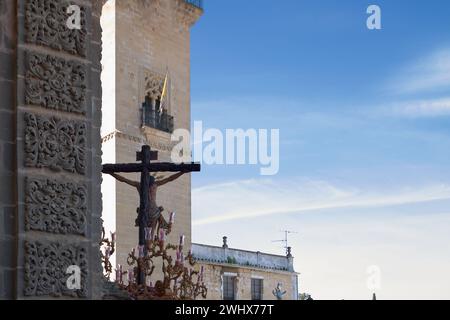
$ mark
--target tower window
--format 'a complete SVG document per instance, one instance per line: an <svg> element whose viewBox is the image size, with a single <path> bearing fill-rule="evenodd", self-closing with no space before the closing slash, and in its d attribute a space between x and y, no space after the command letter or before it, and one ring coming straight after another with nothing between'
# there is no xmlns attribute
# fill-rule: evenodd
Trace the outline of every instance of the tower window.
<svg viewBox="0 0 450 320"><path fill-rule="evenodd" d="M143 126L154 128L171 134L174 130L174 117L169 114L166 108L161 108L161 103L160 99L153 99L147 96L142 106L142 117Z"/></svg>

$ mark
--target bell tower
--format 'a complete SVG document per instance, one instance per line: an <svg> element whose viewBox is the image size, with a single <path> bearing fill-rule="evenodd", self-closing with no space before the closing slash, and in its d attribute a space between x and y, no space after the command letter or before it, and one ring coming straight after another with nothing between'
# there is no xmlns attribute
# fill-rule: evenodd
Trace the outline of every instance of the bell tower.
<svg viewBox="0 0 450 320"><path fill-rule="evenodd" d="M103 43L102 66L103 110L102 137L103 163L128 163L136 161L136 151L140 150L143 144L150 145L152 149L158 151L160 161L169 161L172 148L171 133L178 128L190 129L190 30L203 13L203 0L108 0L104 6L102 14ZM103 199L103 218L106 231L117 231L117 245L116 256L112 263L126 265L127 254L137 245L137 233L134 224L137 215L136 210L139 204L139 197L136 189L115 181L112 177L104 176L102 187ZM176 237L182 234L186 236L186 247L190 248L191 238L191 175L185 175L178 180L158 189L157 204L165 208L164 215L167 219L170 212L176 212L176 222L169 241L176 242ZM139 181L138 175L129 174L127 178Z"/></svg>

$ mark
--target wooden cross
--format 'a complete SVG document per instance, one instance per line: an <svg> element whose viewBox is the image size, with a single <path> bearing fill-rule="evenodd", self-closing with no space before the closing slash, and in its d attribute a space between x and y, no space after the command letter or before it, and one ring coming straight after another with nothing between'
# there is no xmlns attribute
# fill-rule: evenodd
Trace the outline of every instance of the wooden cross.
<svg viewBox="0 0 450 320"><path fill-rule="evenodd" d="M148 225L145 225L145 217L146 213L149 209L149 192L152 181L150 178L150 172L200 172L201 166L199 163L179 164L164 162L158 162L152 163L150 162L158 159L158 151L152 151L150 147L144 144L141 151L136 153L136 161L140 161L140 163L116 164L103 164L102 172L106 174L119 173L141 173L140 186L140 203L138 216L139 236L139 245L145 247L146 242L145 235L145 229ZM138 282L140 284L144 284L145 278L143 272L139 269Z"/></svg>

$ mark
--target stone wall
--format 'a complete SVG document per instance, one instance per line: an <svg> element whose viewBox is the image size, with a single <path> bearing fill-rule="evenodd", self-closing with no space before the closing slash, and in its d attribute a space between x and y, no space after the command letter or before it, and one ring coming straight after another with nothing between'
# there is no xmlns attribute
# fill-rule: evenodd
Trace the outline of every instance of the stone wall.
<svg viewBox="0 0 450 320"><path fill-rule="evenodd" d="M100 135L102 95L100 77L101 37L100 18L102 1L71 0L70 5L78 5L81 10L81 29L69 29L66 23L70 16L67 12L68 1L63 0L13 0L0 2L0 79L1 83L0 116L0 158L3 164L0 168L1 185L0 192L0 241L0 298L16 299L43 298L101 298L101 268L99 256L99 245L101 229L101 139ZM66 282L70 275L67 271L69 266L77 266L81 272L81 287L73 290L67 287Z"/></svg>
<svg viewBox="0 0 450 320"><path fill-rule="evenodd" d="M204 281L208 289L208 300L223 300L222 289L222 280L225 273L236 275L236 280L235 284L236 288L236 300L251 300L251 278L263 279L263 300L275 300L277 299L272 292L277 286L281 282L283 291L286 291L283 300L297 300L298 296L297 277L296 273L278 271L274 270L263 270L255 268L250 268L230 265L199 262L199 266L204 266Z"/></svg>

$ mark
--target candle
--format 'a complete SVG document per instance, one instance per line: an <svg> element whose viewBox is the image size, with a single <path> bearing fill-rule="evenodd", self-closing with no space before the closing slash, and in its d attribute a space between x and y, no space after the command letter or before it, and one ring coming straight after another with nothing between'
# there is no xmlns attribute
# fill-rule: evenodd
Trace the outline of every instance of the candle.
<svg viewBox="0 0 450 320"><path fill-rule="evenodd" d="M181 260L181 254L178 248L176 254L177 260L175 261L180 262Z"/></svg>
<svg viewBox="0 0 450 320"><path fill-rule="evenodd" d="M185 236L183 235L181 236L180 237L180 244L179 242L181 248L182 246L183 248L185 241Z"/></svg>
<svg viewBox="0 0 450 320"><path fill-rule="evenodd" d="M130 269L128 272L128 280L130 284L133 283L134 283L134 273L133 269Z"/></svg>
<svg viewBox="0 0 450 320"><path fill-rule="evenodd" d="M175 216L175 212L173 212L170 214L170 218L169 223L172 224L174 223Z"/></svg>
<svg viewBox="0 0 450 320"><path fill-rule="evenodd" d="M153 228L151 228L151 232L150 237L152 241L155 239L155 229Z"/></svg>
<svg viewBox="0 0 450 320"><path fill-rule="evenodd" d="M160 231L159 240L163 242L165 241L165 232L162 228Z"/></svg>
<svg viewBox="0 0 450 320"><path fill-rule="evenodd" d="M133 256L137 257L136 256L136 253L138 258L140 257L139 246L135 246L137 247L133 249Z"/></svg>
<svg viewBox="0 0 450 320"><path fill-rule="evenodd" d="M139 254L139 257L144 257L144 246L142 245L141 244L138 248L139 252L138 250Z"/></svg>
<svg viewBox="0 0 450 320"><path fill-rule="evenodd" d="M119 270L119 283L122 284L123 282L123 270L122 265L119 264L118 266Z"/></svg>
<svg viewBox="0 0 450 320"><path fill-rule="evenodd" d="M184 266L184 254L182 251L180 254L181 265Z"/></svg>
<svg viewBox="0 0 450 320"><path fill-rule="evenodd" d="M202 281L203 283L204 273L204 266L201 266L200 277L200 281Z"/></svg>
<svg viewBox="0 0 450 320"><path fill-rule="evenodd" d="M119 282L120 284L120 272L117 268L116 270L116 282Z"/></svg>

